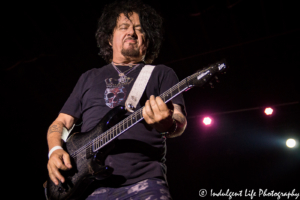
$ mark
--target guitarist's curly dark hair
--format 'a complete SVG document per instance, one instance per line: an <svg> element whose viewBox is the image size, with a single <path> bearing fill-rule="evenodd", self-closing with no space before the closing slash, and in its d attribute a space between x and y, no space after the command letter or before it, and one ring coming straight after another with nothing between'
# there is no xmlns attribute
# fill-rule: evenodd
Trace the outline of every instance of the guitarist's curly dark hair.
<svg viewBox="0 0 300 200"><path fill-rule="evenodd" d="M162 18L154 9L138 0L127 0L125 1L116 1L113 3L105 6L102 14L98 22L98 28L96 32L96 38L98 46L100 49L99 55L103 57L106 62L111 62L113 57L113 52L112 48L109 44L109 41L111 41L114 29L116 26L119 15L122 13L129 19L129 16L135 11L139 16L142 28L145 33L146 42L148 43L145 59L145 63L151 63L158 55L160 48L162 40Z"/></svg>

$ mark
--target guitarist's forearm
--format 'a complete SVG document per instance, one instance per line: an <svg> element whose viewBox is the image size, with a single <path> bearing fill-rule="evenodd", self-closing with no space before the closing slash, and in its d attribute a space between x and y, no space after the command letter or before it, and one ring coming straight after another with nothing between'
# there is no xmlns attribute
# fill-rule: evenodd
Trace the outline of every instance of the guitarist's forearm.
<svg viewBox="0 0 300 200"><path fill-rule="evenodd" d="M53 148L55 146L61 146L63 145L63 141L61 138L64 126L66 129L70 129L76 121L78 119L76 119L72 116L64 113L60 113L59 115L51 125L48 130L48 132L47 137L49 150Z"/></svg>
<svg viewBox="0 0 300 200"><path fill-rule="evenodd" d="M54 121L51 125L48 130L47 137L48 145L50 151L54 146L62 146L63 142L61 138L64 125L61 121Z"/></svg>

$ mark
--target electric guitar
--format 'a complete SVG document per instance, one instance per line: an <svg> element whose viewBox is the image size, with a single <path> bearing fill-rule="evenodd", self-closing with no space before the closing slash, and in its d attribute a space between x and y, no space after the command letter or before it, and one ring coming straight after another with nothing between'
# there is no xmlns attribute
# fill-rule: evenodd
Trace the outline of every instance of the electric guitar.
<svg viewBox="0 0 300 200"><path fill-rule="evenodd" d="M49 200L63 200L70 199L75 200L79 199L92 183L96 181L101 181L107 179L112 173L114 169L109 166L105 166L104 162L106 157L112 148L111 142L143 119L142 108L139 109L124 119L120 121L127 111L124 106L117 106L105 115L99 123L90 132L72 134L68 139L64 146L65 151L69 153L71 158L72 169L65 171L60 171L65 178L65 182L56 186L49 177L46 186L46 195ZM217 62L204 69L197 72L187 77L160 95L164 102L166 103L181 93L195 86L202 86L215 76L216 74L224 71L226 67L225 62Z"/></svg>

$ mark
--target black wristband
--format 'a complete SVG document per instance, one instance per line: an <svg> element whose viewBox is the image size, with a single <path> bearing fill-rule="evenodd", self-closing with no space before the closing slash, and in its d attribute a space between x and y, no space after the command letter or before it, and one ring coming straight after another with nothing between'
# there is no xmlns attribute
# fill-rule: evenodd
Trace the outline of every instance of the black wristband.
<svg viewBox="0 0 300 200"><path fill-rule="evenodd" d="M165 135L169 135L174 133L177 129L177 123L175 119L173 119L173 123L171 127L170 127L168 131L161 133L161 134Z"/></svg>

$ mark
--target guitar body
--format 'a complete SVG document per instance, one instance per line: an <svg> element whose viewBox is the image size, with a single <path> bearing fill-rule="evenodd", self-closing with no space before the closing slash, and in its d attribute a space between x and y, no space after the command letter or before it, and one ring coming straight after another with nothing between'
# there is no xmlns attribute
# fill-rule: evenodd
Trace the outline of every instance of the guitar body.
<svg viewBox="0 0 300 200"><path fill-rule="evenodd" d="M65 145L65 151L71 155L75 153L76 156L71 157L72 169L65 171L61 171L61 174L66 178L64 183L59 182L59 185L56 186L49 177L47 184L47 190L46 195L49 200L58 200L69 199L75 200L79 199L87 188L91 184L95 181L103 181L112 174L113 168L109 167L104 164L105 159L113 147L113 143L110 143L96 152L93 152L92 147L87 148L83 151L76 153L77 150L94 139L113 126L119 121L123 118L124 114L127 112L123 106L118 106L113 109L105 115L95 128L88 132L82 133L78 133L72 134L68 140Z"/></svg>

